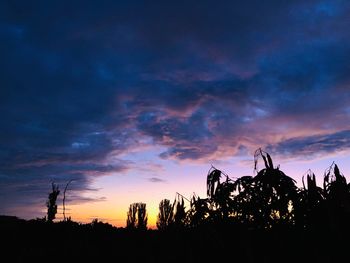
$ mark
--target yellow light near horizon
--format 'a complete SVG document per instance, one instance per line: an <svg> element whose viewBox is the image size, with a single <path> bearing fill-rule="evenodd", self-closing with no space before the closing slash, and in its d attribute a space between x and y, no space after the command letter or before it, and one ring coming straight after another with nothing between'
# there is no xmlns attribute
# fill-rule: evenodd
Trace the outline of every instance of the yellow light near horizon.
<svg viewBox="0 0 350 263"><path fill-rule="evenodd" d="M117 204L113 200L109 201L107 198L107 201L92 202L80 204L69 205L67 206L66 217L71 217L72 220L83 223L90 223L93 219L97 219L103 222L107 222L117 227L125 227L126 225L127 213L130 203L125 202L122 204ZM155 201L146 203L146 207L148 218L148 228L156 229L156 222L158 211L158 200L153 200ZM62 214L59 212L56 217L57 220L62 220L63 218Z"/></svg>

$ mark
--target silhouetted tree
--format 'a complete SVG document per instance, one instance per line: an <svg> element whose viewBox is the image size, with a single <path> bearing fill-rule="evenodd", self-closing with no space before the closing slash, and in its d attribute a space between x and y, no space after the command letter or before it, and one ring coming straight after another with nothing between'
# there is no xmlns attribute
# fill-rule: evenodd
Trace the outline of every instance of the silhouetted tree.
<svg viewBox="0 0 350 263"><path fill-rule="evenodd" d="M148 218L146 208L146 204L144 203L134 203L130 205L129 210L127 214L127 228L132 229L146 230L147 228L147 224Z"/></svg>
<svg viewBox="0 0 350 263"><path fill-rule="evenodd" d="M148 229L147 228L147 225L148 217L146 209L146 204L144 203L138 203L138 208L137 213L138 217L137 218L137 229L144 230Z"/></svg>
<svg viewBox="0 0 350 263"><path fill-rule="evenodd" d="M48 210L47 211L47 219L50 223L51 222L55 219L55 216L57 212L57 207L56 203L57 197L59 194L60 193L58 185L52 183L52 191L49 195L48 197L47 206Z"/></svg>
<svg viewBox="0 0 350 263"><path fill-rule="evenodd" d="M168 199L164 199L160 202L159 207L159 211L156 224L157 224L157 228L160 230L163 230L170 226L173 222L173 207Z"/></svg>
<svg viewBox="0 0 350 263"><path fill-rule="evenodd" d="M134 204L130 204L129 209L127 213L127 220L126 224L127 228L135 229L136 228L137 220L137 210L138 204L136 203L132 203Z"/></svg>

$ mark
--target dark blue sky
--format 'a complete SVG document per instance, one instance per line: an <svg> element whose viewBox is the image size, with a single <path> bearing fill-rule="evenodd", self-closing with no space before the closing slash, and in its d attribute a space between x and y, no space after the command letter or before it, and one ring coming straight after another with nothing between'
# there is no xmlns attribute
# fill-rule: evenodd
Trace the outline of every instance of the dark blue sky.
<svg viewBox="0 0 350 263"><path fill-rule="evenodd" d="M259 1L248 1L0 1L0 213L18 213L24 207L33 207L44 202L52 180L62 184L71 179L80 182L72 186L76 203L94 201L82 194L88 191L95 191L94 182L99 176L137 170L137 161L127 154L135 151L147 158L149 150L155 155L149 169L160 166L164 161L180 163L193 162L209 165L213 161L236 156L250 156L256 148L263 147L276 156L286 159L311 159L349 152L350 143L350 1ZM166 180L151 175L149 182Z"/></svg>

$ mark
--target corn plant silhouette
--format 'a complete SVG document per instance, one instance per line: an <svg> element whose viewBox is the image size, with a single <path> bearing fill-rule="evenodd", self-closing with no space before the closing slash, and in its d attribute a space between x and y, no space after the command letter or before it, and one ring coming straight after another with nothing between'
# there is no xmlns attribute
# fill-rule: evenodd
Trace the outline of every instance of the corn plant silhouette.
<svg viewBox="0 0 350 263"><path fill-rule="evenodd" d="M255 169L258 174L254 177L243 177L235 181L233 185L235 190L238 190L238 194L234 199L235 210L239 219L245 223L253 223L256 227L269 228L278 223L294 223L293 205L297 200L297 189L295 180L294 180L283 173L278 167L274 167L272 160L269 154L259 149L255 152ZM263 159L265 166L262 170L258 171L257 167L259 156Z"/></svg>
<svg viewBox="0 0 350 263"><path fill-rule="evenodd" d="M56 203L57 197L58 196L60 192L59 190L59 186L54 183L52 183L52 192L49 194L47 204L46 202L48 210L47 211L47 220L48 222L52 222L55 218L55 216L57 212L57 207Z"/></svg>
<svg viewBox="0 0 350 263"><path fill-rule="evenodd" d="M132 229L145 230L147 229L147 225L148 217L146 209L146 204L144 203L138 202L140 203L136 203L130 204L128 213L127 214L127 228Z"/></svg>
<svg viewBox="0 0 350 263"><path fill-rule="evenodd" d="M350 184L346 183L346 178L341 174L337 165L333 163L326 171L324 176L323 189L316 184L316 176L310 169L307 173L305 182L303 176L303 188L298 188L295 181L280 170L279 166L275 167L270 154L258 148L254 155L254 168L257 176L244 176L234 180L230 179L226 174L212 166L207 175L207 199L192 198L190 212L192 225L197 225L201 221L223 222L228 219L257 228L271 228L278 225L298 226L304 228L312 226L317 228L327 223L334 229L346 224L346 220L350 221ZM263 160L264 168L259 170L258 166L259 160ZM227 177L222 183L221 178Z"/></svg>
<svg viewBox="0 0 350 263"><path fill-rule="evenodd" d="M189 223L191 227L196 227L206 222L208 218L210 211L210 207L209 209L210 204L208 198L203 199L198 196L194 195L191 199L190 206L190 208L187 214L189 219Z"/></svg>
<svg viewBox="0 0 350 263"><path fill-rule="evenodd" d="M341 226L345 226L350 219L350 185L348 185L345 177L341 174L339 169L337 165L333 162L331 166L326 170L324 177L323 187L323 191L326 202L326 212L332 228L335 229Z"/></svg>
<svg viewBox="0 0 350 263"><path fill-rule="evenodd" d="M334 163L326 170L324 178L324 194L328 201L329 200L334 205L338 204L337 205L341 210L348 209L349 205L349 186L347 185L346 178L341 174L339 169L337 165Z"/></svg>
<svg viewBox="0 0 350 263"><path fill-rule="evenodd" d="M278 223L294 223L294 206L298 199L298 193L295 181L283 173L278 167L274 167L272 159L269 154L258 148L254 156L256 176L243 176L233 181L228 175L212 166L209 171L207 177L207 199L202 199L194 196L190 203L190 210L187 212L191 226L198 225L205 221L210 222L222 222L230 220L263 228L269 228ZM260 158L264 161L265 168L258 170L257 165Z"/></svg>
<svg viewBox="0 0 350 263"><path fill-rule="evenodd" d="M304 179L303 175L302 180L303 187L300 189L298 189L298 194L297 201L293 203L295 210L294 209L295 216L295 220L297 225L302 228L306 228L311 225L319 224L320 222L319 220L323 217L325 200L323 189L316 184L316 178L314 173L309 169L306 174L306 185Z"/></svg>
<svg viewBox="0 0 350 263"><path fill-rule="evenodd" d="M233 206L232 193L233 195L234 186L233 181L226 174L212 166L208 173L207 178L207 191L209 206L210 207L209 212L211 219L216 220L227 220L229 216L232 212ZM226 178L224 182L221 182L220 179L223 175ZM202 203L204 201L199 201ZM204 210L203 203L202 205Z"/></svg>
<svg viewBox="0 0 350 263"><path fill-rule="evenodd" d="M178 193L177 192L173 203L173 212L174 216L173 223L175 228L180 228L184 227L188 224L187 219L187 215L186 208L184 202L184 197L188 202L189 200L182 195Z"/></svg>

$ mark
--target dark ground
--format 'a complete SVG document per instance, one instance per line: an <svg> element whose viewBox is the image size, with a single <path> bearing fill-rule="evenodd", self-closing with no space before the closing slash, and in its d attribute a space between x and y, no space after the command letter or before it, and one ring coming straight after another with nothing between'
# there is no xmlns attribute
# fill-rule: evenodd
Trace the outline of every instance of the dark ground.
<svg viewBox="0 0 350 263"><path fill-rule="evenodd" d="M229 225L207 225L190 229L176 229L165 231L150 230L146 231L133 231L122 228L116 228L106 223L98 222L87 224L80 224L73 222L48 223L37 220L24 221L15 217L1 216L0 221L1 253L1 262L349 262L350 239L349 230L344 228L342 231L325 229L304 230L289 228L275 228L271 230L250 230L241 226Z"/></svg>

